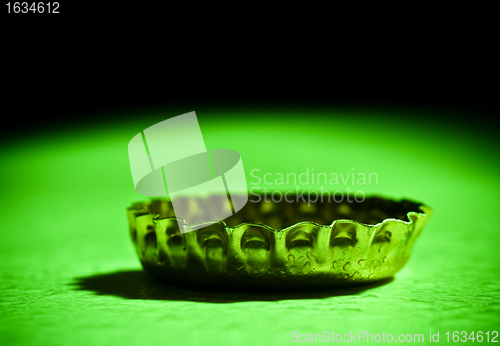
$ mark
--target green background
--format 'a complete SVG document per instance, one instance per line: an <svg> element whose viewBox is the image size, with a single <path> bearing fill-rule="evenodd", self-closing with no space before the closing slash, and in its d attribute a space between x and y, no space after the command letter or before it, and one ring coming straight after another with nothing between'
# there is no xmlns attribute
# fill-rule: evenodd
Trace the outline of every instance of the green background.
<svg viewBox="0 0 500 346"><path fill-rule="evenodd" d="M393 198L407 198L426 203L434 209L434 213L416 244L409 262L391 281L377 285L315 291L262 293L248 292L222 292L202 288L184 288L159 284L143 273L128 236L125 208L132 202L145 199L134 191L128 159L127 144L132 137L143 129L167 118L188 112L194 109L138 110L125 115L115 114L112 122L74 128L60 128L4 143L0 153L1 164L0 303L0 345L144 345L247 344L278 345L291 344L291 331L303 334L331 331L344 334L363 330L372 333L423 334L428 342L429 332L440 333L441 341L445 341L445 331L491 331L500 329L500 254L499 250L500 198L498 143L490 134L445 120L436 112L413 110L358 110L315 108L288 109L282 108L245 109L212 107L196 110L207 148L223 148L237 150L241 155L249 183L256 181L248 174L253 168L272 173L301 173L314 167L315 172L378 173L378 184L333 186L334 190L352 189Z"/></svg>

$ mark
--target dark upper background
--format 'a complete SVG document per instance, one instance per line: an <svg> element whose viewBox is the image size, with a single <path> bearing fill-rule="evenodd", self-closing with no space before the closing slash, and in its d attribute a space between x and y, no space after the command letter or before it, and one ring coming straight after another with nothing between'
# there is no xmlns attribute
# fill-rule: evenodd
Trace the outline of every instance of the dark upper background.
<svg viewBox="0 0 500 346"><path fill-rule="evenodd" d="M178 109L199 110L206 106L223 107L230 105L247 109L254 106L302 106L314 108L325 106L372 109L406 109L425 117L426 109L436 109L442 122L462 126L496 139L497 130L496 117L499 111L497 57L486 36L463 36L459 26L442 34L401 34L388 38L375 35L369 30L354 39L345 31L341 35L348 42L344 45L331 27L330 31L310 29L313 34L299 35L302 30L290 25L279 31L236 30L234 26L218 24L193 26L195 22L187 17L183 26L168 25L173 13L163 12L164 17L137 7L101 8L99 12L89 7L61 4L61 14L57 17L33 15L6 15L3 10L1 99L3 104L2 117L7 129L2 135L1 142L59 128L102 123L124 118L124 111L175 105ZM396 35L400 29L391 28Z"/></svg>

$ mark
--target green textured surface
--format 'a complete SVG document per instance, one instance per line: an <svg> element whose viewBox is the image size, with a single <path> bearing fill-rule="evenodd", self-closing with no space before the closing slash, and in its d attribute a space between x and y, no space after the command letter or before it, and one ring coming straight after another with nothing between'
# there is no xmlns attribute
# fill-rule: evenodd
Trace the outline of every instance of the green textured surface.
<svg viewBox="0 0 500 346"><path fill-rule="evenodd" d="M299 111L286 117L272 117L274 110L246 112L234 118L219 118L197 112L207 148L230 148L240 152L249 182L255 181L247 174L254 168L273 173L302 172L309 166L318 172L378 172L379 184L361 187L368 194L379 194L394 198L409 198L426 203L434 209L434 213L416 244L409 262L391 282L348 289L275 294L223 292L186 289L158 284L143 274L128 236L125 209L131 202L144 199L134 191L128 162L127 143L134 135L146 127L182 112L152 113L133 123L67 130L18 141L0 151L2 166L0 181L2 194L0 252L0 345L72 345L149 344L153 345L234 344L291 344L291 332L308 333L367 331L371 333L423 334L428 341L430 331L440 333L442 342L446 331L490 331L500 329L500 257L499 246L500 196L498 147L490 138L445 124L414 120L410 117L337 113L328 118L323 112Z"/></svg>

